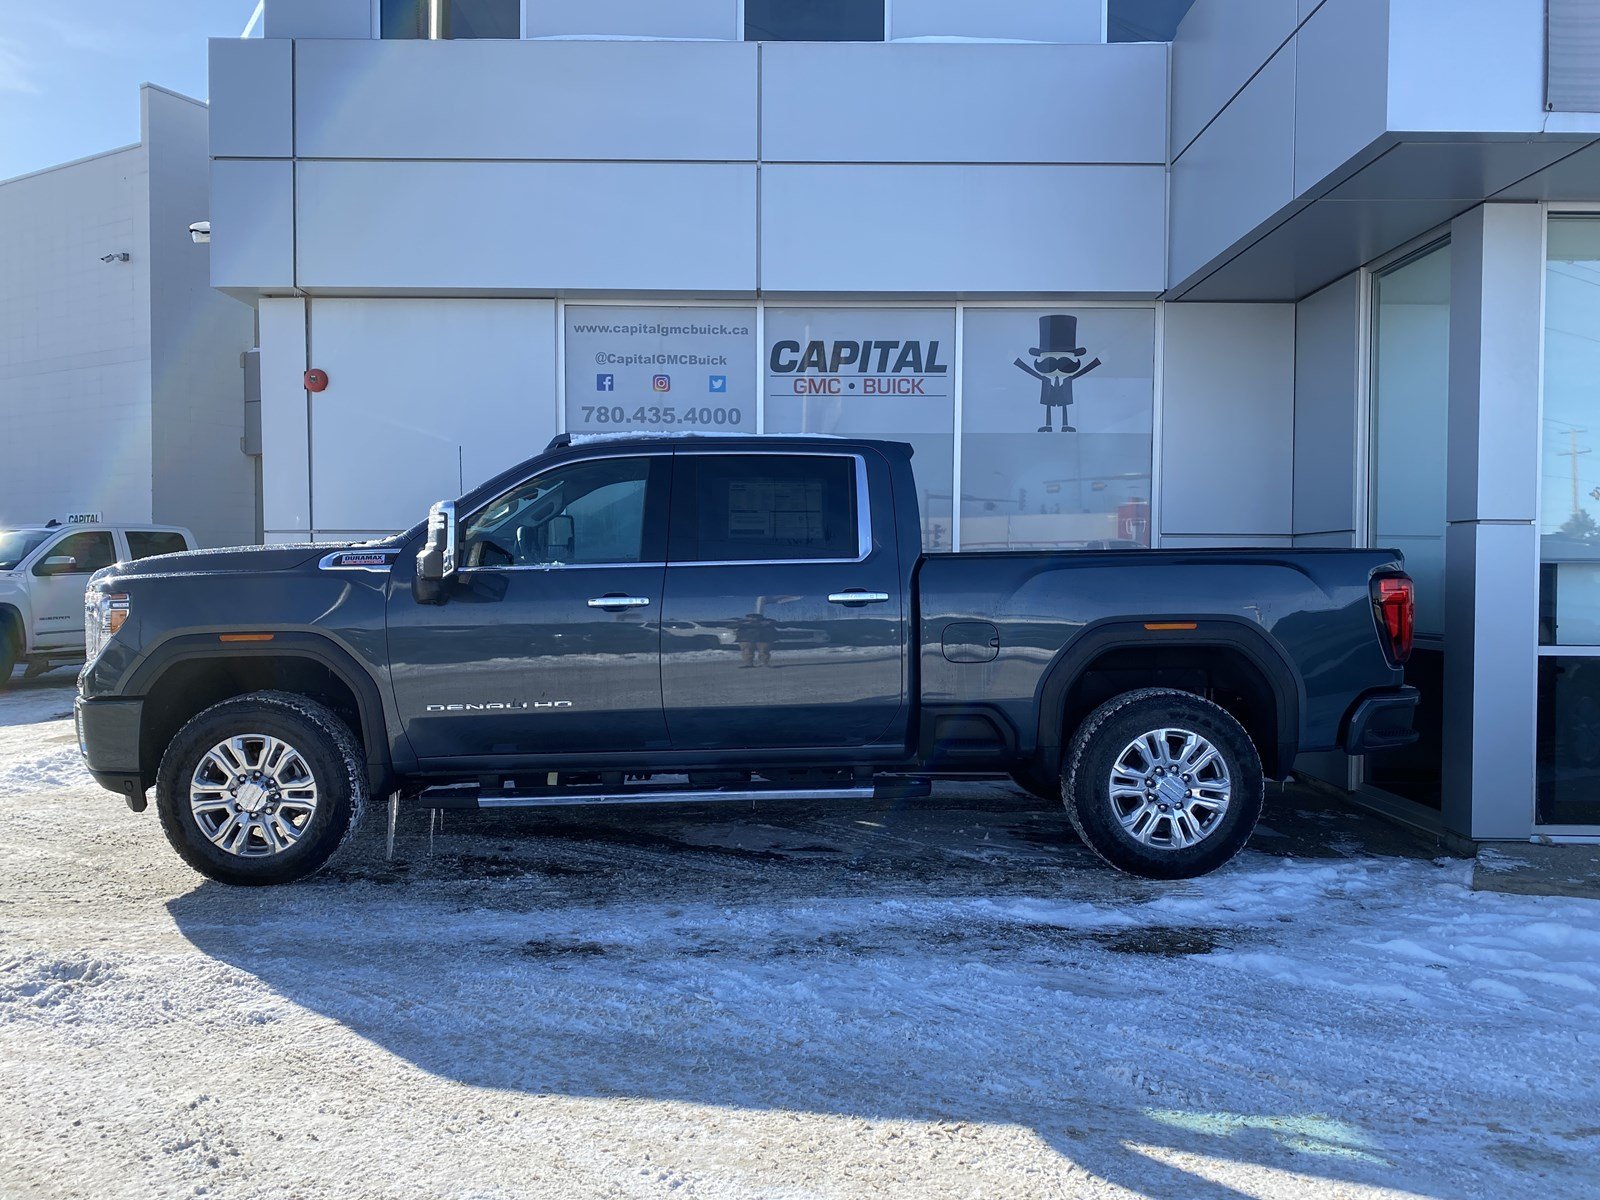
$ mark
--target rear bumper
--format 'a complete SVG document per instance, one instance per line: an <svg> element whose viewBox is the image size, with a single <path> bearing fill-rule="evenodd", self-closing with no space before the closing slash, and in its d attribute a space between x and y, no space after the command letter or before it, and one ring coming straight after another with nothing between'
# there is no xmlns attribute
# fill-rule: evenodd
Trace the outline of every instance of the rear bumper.
<svg viewBox="0 0 1600 1200"><path fill-rule="evenodd" d="M1419 735L1413 728L1413 715L1419 699L1418 689L1408 686L1369 693L1357 701L1346 718L1341 746L1348 754L1357 755L1403 747L1416 741Z"/></svg>
<svg viewBox="0 0 1600 1200"><path fill-rule="evenodd" d="M123 796L135 810L145 807L140 757L140 731L143 703L141 699L86 699L80 696L75 701L74 714L80 752L90 773L101 786Z"/></svg>

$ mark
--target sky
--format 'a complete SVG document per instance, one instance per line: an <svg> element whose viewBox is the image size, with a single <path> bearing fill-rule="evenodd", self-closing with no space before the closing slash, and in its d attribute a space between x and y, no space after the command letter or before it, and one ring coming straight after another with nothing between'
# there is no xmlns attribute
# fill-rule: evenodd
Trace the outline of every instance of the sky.
<svg viewBox="0 0 1600 1200"><path fill-rule="evenodd" d="M138 85L147 81L203 100L207 94L207 38L239 36L250 20L256 0L0 0L0 163L0 180L136 142L140 139Z"/></svg>

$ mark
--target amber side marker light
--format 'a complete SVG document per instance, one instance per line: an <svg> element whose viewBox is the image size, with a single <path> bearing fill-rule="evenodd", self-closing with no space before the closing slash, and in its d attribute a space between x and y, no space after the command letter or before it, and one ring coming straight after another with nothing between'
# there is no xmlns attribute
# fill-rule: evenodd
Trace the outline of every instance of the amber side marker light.
<svg viewBox="0 0 1600 1200"><path fill-rule="evenodd" d="M1158 622L1156 623L1145 623L1143 627L1148 631L1191 631L1197 628L1197 622Z"/></svg>
<svg viewBox="0 0 1600 1200"><path fill-rule="evenodd" d="M246 634L220 634L218 639L222 642L266 642L273 640L275 635L271 633L248 633Z"/></svg>

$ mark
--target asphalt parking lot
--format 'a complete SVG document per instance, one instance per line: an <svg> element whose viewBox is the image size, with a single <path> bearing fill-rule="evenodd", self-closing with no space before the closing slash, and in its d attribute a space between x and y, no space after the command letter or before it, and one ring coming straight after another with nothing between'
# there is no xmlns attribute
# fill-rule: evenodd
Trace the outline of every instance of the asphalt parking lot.
<svg viewBox="0 0 1600 1200"><path fill-rule="evenodd" d="M432 815L403 812L391 860L379 810L329 871L290 888L239 891L200 880L169 851L156 821L95 788L77 765L64 671L0 692L0 1105L0 1196L731 1196L1578 1197L1599 1191L1600 901L1473 893L1470 867L1304 790L1274 795L1250 849L1223 873L1187 884L1155 885L1114 874L1074 841L1062 815L1000 783L940 788L931 800L863 808L805 805Z"/></svg>

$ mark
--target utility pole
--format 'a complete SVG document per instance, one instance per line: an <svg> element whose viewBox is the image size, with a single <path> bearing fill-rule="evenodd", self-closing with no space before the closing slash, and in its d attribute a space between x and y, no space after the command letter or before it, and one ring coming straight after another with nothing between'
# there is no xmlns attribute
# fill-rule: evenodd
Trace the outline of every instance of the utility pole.
<svg viewBox="0 0 1600 1200"><path fill-rule="evenodd" d="M1588 431L1582 428L1573 427L1568 430L1569 450L1557 453L1561 457L1569 457L1571 465L1571 509L1574 517L1580 513L1578 457L1592 452L1589 448L1578 449L1577 436Z"/></svg>

